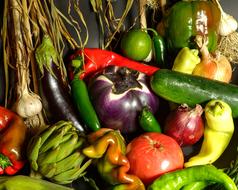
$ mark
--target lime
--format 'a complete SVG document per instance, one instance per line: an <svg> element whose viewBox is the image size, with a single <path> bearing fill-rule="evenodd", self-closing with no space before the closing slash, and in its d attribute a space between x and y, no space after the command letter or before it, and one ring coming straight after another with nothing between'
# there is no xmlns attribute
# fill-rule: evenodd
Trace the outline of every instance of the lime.
<svg viewBox="0 0 238 190"><path fill-rule="evenodd" d="M145 59L149 54L152 48L152 41L150 36L147 32L140 29L132 29L123 35L121 41L120 45L121 51L124 56L137 61L141 61Z"/></svg>

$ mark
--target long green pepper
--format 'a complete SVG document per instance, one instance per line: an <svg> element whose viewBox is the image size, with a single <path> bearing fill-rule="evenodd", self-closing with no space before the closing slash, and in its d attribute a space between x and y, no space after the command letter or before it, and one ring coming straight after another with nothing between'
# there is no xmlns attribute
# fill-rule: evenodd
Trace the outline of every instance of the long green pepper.
<svg viewBox="0 0 238 190"><path fill-rule="evenodd" d="M166 68L169 66L167 65L166 64L166 47L165 42L162 36L161 36L157 34L158 35L154 35L152 39L153 43L153 46L155 54L155 60L157 65L161 68Z"/></svg>
<svg viewBox="0 0 238 190"><path fill-rule="evenodd" d="M215 182L209 181L197 181L199 182L194 182L184 186L184 187L180 189L182 190L202 190L209 186L210 185L214 183Z"/></svg>
<svg viewBox="0 0 238 190"><path fill-rule="evenodd" d="M151 28L149 28L145 29L152 32L152 37L153 49L155 60L156 66L159 66L161 68L166 68L169 66L167 65L166 64L166 59L167 53L166 46L164 38L160 35L159 35L157 31Z"/></svg>
<svg viewBox="0 0 238 190"><path fill-rule="evenodd" d="M237 190L236 184L234 182L229 176L222 171L216 168L215 166L211 165L197 165L199 166L195 166L179 170L173 172L167 173L163 175L157 179L149 186L147 190L179 190L185 186L191 183L199 181L212 181L216 183L222 184L224 188L224 190Z"/></svg>
<svg viewBox="0 0 238 190"><path fill-rule="evenodd" d="M74 103L75 103L81 118L88 128L89 127L92 131L96 131L100 129L101 128L99 120L92 104L90 100L86 84L85 83L83 80L78 78L79 77L74 77L74 78L71 82L71 92Z"/></svg>

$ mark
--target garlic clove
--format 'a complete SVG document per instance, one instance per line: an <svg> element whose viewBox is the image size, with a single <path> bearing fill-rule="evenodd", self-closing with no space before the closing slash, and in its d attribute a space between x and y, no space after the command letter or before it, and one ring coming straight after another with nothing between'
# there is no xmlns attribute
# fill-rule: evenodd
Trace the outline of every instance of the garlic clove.
<svg viewBox="0 0 238 190"><path fill-rule="evenodd" d="M238 24L235 18L232 16L224 12L223 12L221 16L220 25L219 23L218 33L222 36L226 36L236 31L238 27Z"/></svg>

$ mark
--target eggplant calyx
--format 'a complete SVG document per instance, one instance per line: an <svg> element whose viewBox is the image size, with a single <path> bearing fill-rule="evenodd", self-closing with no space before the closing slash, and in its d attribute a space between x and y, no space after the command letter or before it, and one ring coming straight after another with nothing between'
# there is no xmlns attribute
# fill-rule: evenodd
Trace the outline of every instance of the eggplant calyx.
<svg viewBox="0 0 238 190"><path fill-rule="evenodd" d="M37 48L35 53L36 61L38 65L40 71L43 76L44 72L44 68L46 68L46 69L52 76L56 77L52 69L52 64L54 64L58 67L60 66L58 63L57 53L55 48L51 39L48 35L45 35L43 38L42 42Z"/></svg>
<svg viewBox="0 0 238 190"><path fill-rule="evenodd" d="M104 70L104 76L108 78L113 84L113 93L116 94L121 94L131 89L136 88L142 88L142 85L138 82L139 72L125 67L117 67L111 66L113 67L109 67Z"/></svg>

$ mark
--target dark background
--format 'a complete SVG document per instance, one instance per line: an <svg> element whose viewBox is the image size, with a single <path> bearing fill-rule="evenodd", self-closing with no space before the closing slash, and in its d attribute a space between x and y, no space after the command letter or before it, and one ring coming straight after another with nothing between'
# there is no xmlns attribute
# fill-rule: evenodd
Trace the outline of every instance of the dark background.
<svg viewBox="0 0 238 190"><path fill-rule="evenodd" d="M90 1L88 0L81 0L80 2L80 6L83 13L88 26L89 34L89 40L87 46L88 47L98 47L99 45L100 33L99 35L100 28L97 21L95 13L92 10L90 6ZM226 12L232 15L237 19L238 19L238 1L236 0L220 0L222 6L225 12ZM125 4L127 0L115 0L113 4L115 5L116 9L115 8L116 14L120 15L125 6ZM126 21L129 23L133 22L133 18L137 13L137 7L136 0L135 0L134 7ZM60 0L55 0L55 3L58 4L59 9L66 12L67 10L67 1L65 0L64 1ZM2 18L4 0L0 0L0 10L1 18ZM0 23L2 26L2 19L0 19ZM83 36L83 31L82 34Z"/></svg>
<svg viewBox="0 0 238 190"><path fill-rule="evenodd" d="M90 6L89 0L82 0L80 4L81 8L85 15L85 18L88 24L89 34L89 41L87 45L89 47L98 47L99 43L99 35L98 30L99 32L99 26L94 13L91 9ZM220 2L225 12L229 13L229 14L234 16L237 20L238 18L238 1L236 0L220 0ZM113 2L116 8L115 10L117 11L118 15L120 15L122 10L124 9L126 0L117 0ZM136 14L137 13L137 9L136 0L135 0L134 7L134 8L130 13L129 17L127 18L127 22L129 23L133 22L133 18ZM67 1L62 1L58 0L59 2L59 4L62 9L62 11L65 7L65 2Z"/></svg>

